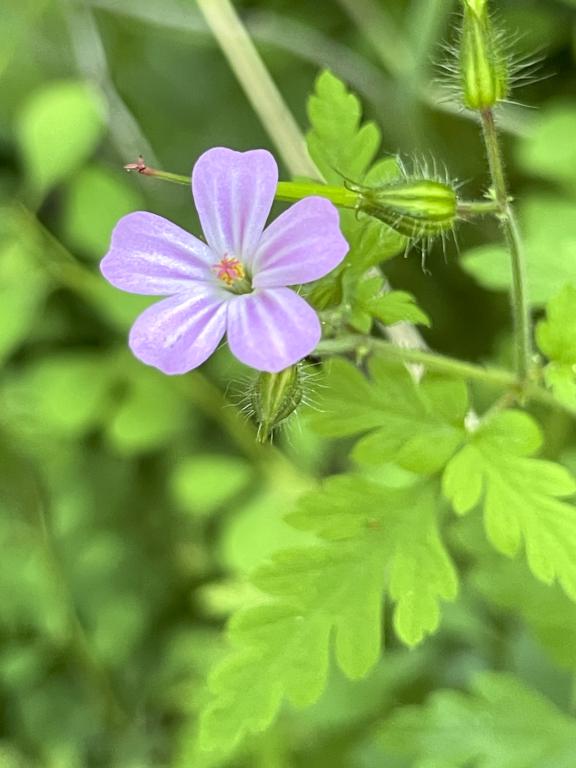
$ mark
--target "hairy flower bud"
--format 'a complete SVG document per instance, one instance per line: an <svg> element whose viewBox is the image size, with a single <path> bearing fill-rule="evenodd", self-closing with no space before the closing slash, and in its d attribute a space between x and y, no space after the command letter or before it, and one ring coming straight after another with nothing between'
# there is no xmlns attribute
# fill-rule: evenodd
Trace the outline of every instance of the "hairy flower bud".
<svg viewBox="0 0 576 768"><path fill-rule="evenodd" d="M506 98L509 88L509 68L500 31L495 28L488 12L487 0L463 0L464 8L459 50L461 86L464 105L469 109L482 111L490 108Z"/></svg>
<svg viewBox="0 0 576 768"><path fill-rule="evenodd" d="M381 220L396 231L409 238L420 239L431 238L453 229L457 216L457 196L453 187L440 181L424 179L407 179L373 188L367 187L359 188L360 194L359 210Z"/></svg>
<svg viewBox="0 0 576 768"><path fill-rule="evenodd" d="M270 437L274 429L283 421L292 414L302 401L303 393L300 365L293 365L277 373L260 373L253 387L251 395L251 402L258 428L258 442L266 442Z"/></svg>

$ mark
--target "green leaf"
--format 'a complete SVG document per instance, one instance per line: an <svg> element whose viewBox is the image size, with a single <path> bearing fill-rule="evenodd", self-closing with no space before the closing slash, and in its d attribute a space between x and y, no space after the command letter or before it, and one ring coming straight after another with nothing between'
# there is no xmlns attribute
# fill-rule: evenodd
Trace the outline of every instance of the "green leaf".
<svg viewBox="0 0 576 768"><path fill-rule="evenodd" d="M34 93L25 104L16 122L16 135L23 159L28 180L35 192L44 195L56 184L67 177L87 159L96 147L104 128L104 109L102 99L98 92L83 81L51 81Z"/></svg>
<svg viewBox="0 0 576 768"><path fill-rule="evenodd" d="M484 523L489 541L500 552L511 557L524 545L529 568L537 578L548 585L557 580L569 597L576 600L576 508L561 499L576 492L576 483L570 473L561 465L531 457L540 445L541 437L537 424L525 412L509 411L494 416L470 436L468 445L453 457L446 468L443 479L444 492L458 514L464 514L482 501L484 514Z"/></svg>
<svg viewBox="0 0 576 768"><path fill-rule="evenodd" d="M402 291L391 291L382 295L370 299L367 304L367 309L373 317L388 325L390 325L400 322L406 322L430 326L430 321L427 315L418 306L415 298L412 294Z"/></svg>
<svg viewBox="0 0 576 768"><path fill-rule="evenodd" d="M125 455L136 454L156 449L177 439L184 434L195 433L195 424L183 397L160 372L143 366L135 361L121 357L118 362L128 374L125 384L126 389L123 397L106 424L105 433L109 442L116 450Z"/></svg>
<svg viewBox="0 0 576 768"><path fill-rule="evenodd" d="M101 355L84 352L56 354L31 364L11 385L11 397L19 400L21 408L26 409L38 429L65 438L77 437L100 425L110 404L111 388L117 375L109 359Z"/></svg>
<svg viewBox="0 0 576 768"><path fill-rule="evenodd" d="M49 287L48 280L40 268L38 259L42 247L37 243L33 233L16 211L3 207L0 211L0 328L0 365L25 340L32 329L44 304Z"/></svg>
<svg viewBox="0 0 576 768"><path fill-rule="evenodd" d="M225 505L245 489L252 475L250 465L238 458L229 455L206 455L190 457L182 461L174 468L171 479L172 494L178 506L184 511L197 516L209 515Z"/></svg>
<svg viewBox="0 0 576 768"><path fill-rule="evenodd" d="M102 258L108 249L112 230L121 217L143 207L142 198L132 180L127 181L121 170L112 171L96 166L90 166L83 169L67 185L64 201L63 220L64 237L74 247L80 249L95 258Z"/></svg>
<svg viewBox="0 0 576 768"><path fill-rule="evenodd" d="M520 615L532 630L542 645L546 649L557 664L576 670L576 605L556 586L548 586L531 578L527 567L518 560L509 560L481 557L477 562L472 573L474 587L479 590L483 598L512 614Z"/></svg>
<svg viewBox="0 0 576 768"><path fill-rule="evenodd" d="M329 479L324 490L305 495L291 521L306 530L314 530L328 541L320 546L278 552L270 564L259 569L252 580L269 598L268 602L240 611L230 623L230 638L234 649L215 670L210 683L214 697L202 718L202 741L205 749L231 748L245 733L264 730L276 715L284 697L297 707L307 707L319 698L326 684L331 636L334 637L336 661L349 678L362 678L379 658L381 641L383 591L386 587L396 604L394 623L400 638L412 646L439 626L439 600L453 600L458 589L454 569L439 537L437 518L438 501L435 486L430 483L396 490L356 477L341 477Z"/></svg>
<svg viewBox="0 0 576 768"><path fill-rule="evenodd" d="M538 196L525 199L520 209L523 234L525 242L526 261L529 289L528 294L533 304L543 304L556 295L568 283L573 282L576 271L576 228L575 203L568 198ZM485 288L496 291L508 291L512 281L509 255L504 248L490 245L471 249L461 259L462 267Z"/></svg>
<svg viewBox="0 0 576 768"><path fill-rule="evenodd" d="M576 743L576 726L572 719L556 708L551 702L509 674L484 673L476 677L470 695L454 691L441 691L434 694L426 705L402 708L387 721L381 734L381 740L385 748L416 761L413 765L447 768L468 768L473 765L488 768L568 768L572 765Z"/></svg>
<svg viewBox="0 0 576 768"><path fill-rule="evenodd" d="M392 258L405 249L406 239L383 223L367 216L362 216L357 220L351 212L343 212L341 215L344 229L350 248L344 263L347 268L345 277L348 282L354 282L364 275L367 270Z"/></svg>
<svg viewBox="0 0 576 768"><path fill-rule="evenodd" d="M576 183L576 148L573 138L576 133L576 110L571 103L558 103L547 107L540 112L533 128L530 132L530 136L517 143L516 154L519 164L525 171L547 179L566 183L573 188Z"/></svg>
<svg viewBox="0 0 576 768"><path fill-rule="evenodd" d="M326 377L323 410L310 416L311 423L321 434L334 437L343 437L373 430L356 444L352 455L357 461L374 464L392 461L411 471L427 474L440 470L457 449L464 438L464 420L468 404L466 386L462 383L427 374L419 384L415 383L406 368L396 363L388 363L379 358L373 358L369 365L369 379L361 373L350 363L343 360L331 360Z"/></svg>
<svg viewBox="0 0 576 768"><path fill-rule="evenodd" d="M313 160L328 183L342 184L343 177L354 180L361 179L374 159L380 143L380 131L372 121L361 124L362 109L358 98L347 90L345 84L326 69L316 80L315 92L308 100L308 114L311 125L307 138L308 149Z"/></svg>
<svg viewBox="0 0 576 768"><path fill-rule="evenodd" d="M358 98L347 90L345 85L329 71L323 71L316 81L315 93L309 97L308 110L311 128L307 136L308 149L312 158L327 182L340 185L348 179L374 184L381 184L398 177L400 171L396 158L385 158L379 161L369 170L380 144L380 133L374 122L361 123L362 110ZM367 216L357 217L353 211L341 211L341 225L351 247L344 263L348 280L356 279L370 267L398 254L405 247L405 239L383 223ZM338 291L332 290L332 295L337 295Z"/></svg>
<svg viewBox="0 0 576 768"><path fill-rule="evenodd" d="M384 291L384 278L376 277L367 277L357 283L348 316L348 322L360 332L366 334L370 332L373 318L385 324L391 325L400 322L407 322L418 324L430 325L429 318L417 305L413 295L403 291Z"/></svg>
<svg viewBox="0 0 576 768"><path fill-rule="evenodd" d="M550 300L546 310L546 318L537 323L536 336L540 350L549 358L550 362L546 367L544 373L548 384L560 400L570 406L576 407L576 316L574 310L576 303L576 287L568 285L556 296Z"/></svg>

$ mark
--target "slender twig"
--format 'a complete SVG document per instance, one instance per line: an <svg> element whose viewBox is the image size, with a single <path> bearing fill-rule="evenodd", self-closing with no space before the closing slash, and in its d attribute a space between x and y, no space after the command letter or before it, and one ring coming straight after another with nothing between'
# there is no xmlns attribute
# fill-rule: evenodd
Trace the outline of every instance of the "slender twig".
<svg viewBox="0 0 576 768"><path fill-rule="evenodd" d="M515 329L516 364L519 379L523 381L530 375L532 334L525 259L522 242L515 213L510 201L499 137L492 109L486 109L481 114L483 132L495 199L499 207L499 218L510 255L512 274L511 302Z"/></svg>
<svg viewBox="0 0 576 768"><path fill-rule="evenodd" d="M308 156L303 136L298 126L271 77L251 39L247 33L230 0L197 0L197 4L246 94L269 136L290 172L294 175L318 178L318 171Z"/></svg>
<svg viewBox="0 0 576 768"><path fill-rule="evenodd" d="M314 352L319 356L329 356L353 352L365 355L372 353L382 354L389 359L405 363L423 365L426 369L469 381L476 381L508 390L517 402L524 403L530 399L555 409L565 411L576 417L576 410L557 400L550 392L535 384L520 380L514 372L492 367L486 367L452 358L436 353L419 349L401 347L384 340L372 337L359 335L352 335L344 337L321 341Z"/></svg>
<svg viewBox="0 0 576 768"><path fill-rule="evenodd" d="M383 354L389 358L408 363L421 364L432 370L468 380L475 380L493 384L500 387L513 387L517 385L517 379L514 373L501 369L489 368L455 359L425 350L400 347L382 339L359 335L352 335L343 337L321 341L314 352L320 356L334 355L360 351L368 353L373 352Z"/></svg>
<svg viewBox="0 0 576 768"><path fill-rule="evenodd" d="M312 182L294 182L280 181L277 185L275 198L280 201L293 202L298 201L306 197L315 195L327 198L337 206L354 210L359 208L361 203L361 194L344 186L335 186ZM143 159L140 155L137 161L123 165L126 171L135 171L142 175L189 187L191 183L191 178L185 175L161 170L148 166ZM486 200L459 200L457 204L457 213L460 218L465 219L497 213L501 210L498 202Z"/></svg>

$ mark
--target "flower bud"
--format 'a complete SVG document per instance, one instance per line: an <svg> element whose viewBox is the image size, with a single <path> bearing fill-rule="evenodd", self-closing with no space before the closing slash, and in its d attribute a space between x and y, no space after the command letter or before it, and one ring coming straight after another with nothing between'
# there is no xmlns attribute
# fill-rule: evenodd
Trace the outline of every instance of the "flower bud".
<svg viewBox="0 0 576 768"><path fill-rule="evenodd" d="M302 401L303 393L300 365L293 365L277 373L261 372L255 382L251 395L252 405L256 421L258 425L258 441L264 443L270 438L272 431L294 411Z"/></svg>
<svg viewBox="0 0 576 768"><path fill-rule="evenodd" d="M454 227L457 216L457 196L455 190L448 184L439 181L423 179L406 179L406 180L371 188L361 188L359 210L381 220L397 232L409 238L430 238L448 231Z"/></svg>
<svg viewBox="0 0 576 768"><path fill-rule="evenodd" d="M482 111L491 108L507 97L509 86L508 62L503 47L501 33L494 27L487 8L487 0L463 0L464 11L459 50L461 85L464 104L469 109Z"/></svg>

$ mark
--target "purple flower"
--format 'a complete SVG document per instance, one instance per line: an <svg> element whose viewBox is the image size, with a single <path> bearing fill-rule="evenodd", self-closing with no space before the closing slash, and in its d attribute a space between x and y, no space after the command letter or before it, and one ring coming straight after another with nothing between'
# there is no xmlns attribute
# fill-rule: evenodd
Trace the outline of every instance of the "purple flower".
<svg viewBox="0 0 576 768"><path fill-rule="evenodd" d="M240 153L224 148L213 148L199 157L192 174L192 191L205 237L206 244L164 218L148 212L135 212L122 218L113 231L110 249L101 264L102 273L112 285L132 293L169 296L145 310L136 320L130 332L129 344L136 357L168 374L182 374L200 365L212 354L226 332L231 352L248 367L275 373L295 363L314 350L321 336L320 320L309 304L288 286L315 281L337 267L349 248L339 229L338 211L327 199L309 196L293 205L264 229L277 186L278 170L273 156L263 149Z"/></svg>

